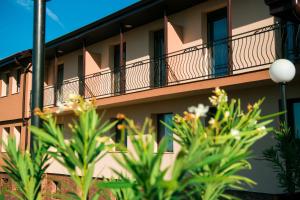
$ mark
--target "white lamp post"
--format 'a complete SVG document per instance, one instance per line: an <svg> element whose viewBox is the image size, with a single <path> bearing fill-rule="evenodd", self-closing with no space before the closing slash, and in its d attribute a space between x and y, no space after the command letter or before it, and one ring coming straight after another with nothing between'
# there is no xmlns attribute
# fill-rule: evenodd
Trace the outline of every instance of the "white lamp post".
<svg viewBox="0 0 300 200"><path fill-rule="evenodd" d="M272 64L269 70L269 73L271 78L275 83L279 83L280 84L281 96L281 108L284 112L285 111L284 117L284 121L287 125L287 112L286 93L286 83L289 82L295 77L296 71L294 64L290 61L286 59L278 59Z"/></svg>

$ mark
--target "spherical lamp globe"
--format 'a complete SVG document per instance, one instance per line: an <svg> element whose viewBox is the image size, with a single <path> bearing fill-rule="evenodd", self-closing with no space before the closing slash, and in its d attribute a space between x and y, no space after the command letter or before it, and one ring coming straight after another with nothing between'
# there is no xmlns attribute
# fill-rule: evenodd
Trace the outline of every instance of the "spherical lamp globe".
<svg viewBox="0 0 300 200"><path fill-rule="evenodd" d="M296 71L294 64L290 61L286 59L278 59L272 64L269 70L269 74L272 80L277 83L284 83L289 82L295 77Z"/></svg>

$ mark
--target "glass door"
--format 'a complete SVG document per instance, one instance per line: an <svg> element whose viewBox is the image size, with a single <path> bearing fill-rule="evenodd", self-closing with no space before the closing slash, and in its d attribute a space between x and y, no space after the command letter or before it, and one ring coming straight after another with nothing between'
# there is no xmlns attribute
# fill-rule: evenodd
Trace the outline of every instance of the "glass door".
<svg viewBox="0 0 300 200"><path fill-rule="evenodd" d="M114 67L113 71L114 77L114 93L117 94L121 94L125 89L125 84L121 81L125 81L125 71L124 66L121 66L120 63L120 45L115 45L114 48ZM126 43L124 43L123 46L123 63L125 63L126 59Z"/></svg>
<svg viewBox="0 0 300 200"><path fill-rule="evenodd" d="M228 74L228 48L227 39L228 35L227 26L227 12L226 8L225 8L212 12L207 15L208 25L208 38L209 46L211 50L211 55L212 75L215 77L223 76Z"/></svg>
<svg viewBox="0 0 300 200"><path fill-rule="evenodd" d="M63 88L64 72L64 64L60 64L59 66L58 64L57 75L57 84L56 82L57 88L57 102L63 102Z"/></svg>
<svg viewBox="0 0 300 200"><path fill-rule="evenodd" d="M154 50L153 54L154 58L154 87L160 87L165 85L166 83L166 68L164 54L164 30L162 29L158 31L155 31L153 36L154 42Z"/></svg>

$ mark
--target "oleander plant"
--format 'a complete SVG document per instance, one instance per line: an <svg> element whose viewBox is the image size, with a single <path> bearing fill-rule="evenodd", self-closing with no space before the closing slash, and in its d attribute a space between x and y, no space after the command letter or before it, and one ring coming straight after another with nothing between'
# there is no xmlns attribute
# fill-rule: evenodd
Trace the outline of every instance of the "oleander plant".
<svg viewBox="0 0 300 200"><path fill-rule="evenodd" d="M251 186L255 184L251 179L237 174L242 170L250 170L251 166L248 160L251 156L251 148L255 142L263 137L273 128L269 127L274 115L261 116L262 99L252 105L248 105L247 110L242 110L240 101L233 99L229 100L225 90L216 88L210 102L215 109L214 113L209 112L209 106L200 105L190 107L181 115L177 114L173 118L172 124L163 124L173 132L173 138L165 137L157 145L156 132L150 119L146 119L142 126L137 125L134 121L119 113L115 122L104 122L97 112L93 100L85 100L81 97L73 96L57 110L69 109L75 111L76 120L69 124L69 128L72 134L70 139L65 138L64 130L57 124L56 116L48 110L36 110L35 114L39 115L44 120L42 128L31 127L31 131L40 143L32 153L15 150L13 139L9 141L6 147L7 151L10 155L5 158L6 165L5 170L18 187L18 192L14 195L20 199L33 200L42 198L40 190L43 175L49 164L49 159L54 159L67 169L78 190L73 193L62 195L61 198L84 200L90 199L95 200L101 198L124 200L172 200L189 199L212 200L223 198L228 199L237 199L226 193L227 190L236 189L241 190L246 184ZM119 120L126 122L118 125L124 138L126 133L130 139L132 148L128 149L124 146L117 144L120 151L119 155L112 156L123 170L111 169L115 174L115 179L99 181L93 178L96 172L95 166L114 145L107 135L111 128L117 125ZM174 140L180 147L174 154L175 158L173 164L169 166L163 165L164 156L170 139ZM90 195L91 187L97 184L97 190ZM33 156L38 159L32 160Z"/></svg>

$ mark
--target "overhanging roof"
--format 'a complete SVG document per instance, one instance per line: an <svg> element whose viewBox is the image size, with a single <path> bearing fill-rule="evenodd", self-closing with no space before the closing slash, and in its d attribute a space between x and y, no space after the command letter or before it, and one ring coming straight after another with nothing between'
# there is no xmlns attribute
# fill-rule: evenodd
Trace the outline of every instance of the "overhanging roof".
<svg viewBox="0 0 300 200"><path fill-rule="evenodd" d="M73 51L81 48L84 40L85 42L86 46L113 36L119 34L121 25L130 24L134 28L145 24L158 19L162 19L165 11L169 15L192 6L208 0L142 0L114 13L89 24L69 33L55 39L46 43L46 59L53 58L58 50L60 50L64 53L58 54L61 55L66 54ZM18 53L0 60L0 67L8 64L14 62L16 55L21 55L22 51Z"/></svg>
<svg viewBox="0 0 300 200"><path fill-rule="evenodd" d="M163 18L164 12L165 9L168 15L208 0L143 0L110 15L85 26L51 41L46 44L47 51L45 57L50 58L54 57L57 50L60 50L65 54L75 50L81 48L83 44L85 40L86 46L113 36L119 34L121 25L130 24L135 28L155 20Z"/></svg>

